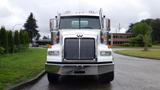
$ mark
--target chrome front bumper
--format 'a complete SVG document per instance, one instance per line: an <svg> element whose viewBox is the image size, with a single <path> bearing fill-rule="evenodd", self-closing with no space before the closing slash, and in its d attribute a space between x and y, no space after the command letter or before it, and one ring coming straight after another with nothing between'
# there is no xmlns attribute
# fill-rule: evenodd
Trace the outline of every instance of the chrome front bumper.
<svg viewBox="0 0 160 90"><path fill-rule="evenodd" d="M99 75L109 73L109 72L113 72L114 70L114 64L113 62L107 63L109 62L97 63L82 63L84 64L76 63L77 64L73 63L61 63L53 62L49 62L45 64L45 70L46 72L60 75Z"/></svg>

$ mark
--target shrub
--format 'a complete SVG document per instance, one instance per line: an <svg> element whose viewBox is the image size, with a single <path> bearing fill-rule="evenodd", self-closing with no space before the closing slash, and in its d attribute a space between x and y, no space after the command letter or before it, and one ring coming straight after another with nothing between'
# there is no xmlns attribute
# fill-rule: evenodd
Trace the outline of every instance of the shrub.
<svg viewBox="0 0 160 90"><path fill-rule="evenodd" d="M24 30L20 30L20 33L18 30L14 32L10 31L8 31L4 28L6 27L1 27L0 30L0 48L1 46L0 50L0 54L8 53L12 53L20 51L25 49L29 47L29 39L28 32Z"/></svg>

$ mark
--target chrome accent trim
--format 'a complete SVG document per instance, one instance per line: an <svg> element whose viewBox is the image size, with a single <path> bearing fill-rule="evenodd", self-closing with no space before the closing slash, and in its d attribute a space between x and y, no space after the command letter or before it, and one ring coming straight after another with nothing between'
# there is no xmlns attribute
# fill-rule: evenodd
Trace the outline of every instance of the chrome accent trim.
<svg viewBox="0 0 160 90"><path fill-rule="evenodd" d="M86 63L88 64L82 63L59 63L61 62L57 63L59 62L55 63L54 62L52 63L46 63L46 65L53 65L66 66L77 66L81 65L86 66L95 66L108 65L114 65L113 61L112 63Z"/></svg>
<svg viewBox="0 0 160 90"><path fill-rule="evenodd" d="M97 60L98 59L88 60L71 60L63 59L65 63L66 62L80 62L78 63L85 62L96 62Z"/></svg>
<svg viewBox="0 0 160 90"><path fill-rule="evenodd" d="M105 73L113 72L114 70L114 63L104 64L52 64L46 63L45 66L45 71L51 73L61 75L101 75ZM86 73L75 73L76 70L80 67L82 66L83 66L82 72L83 71Z"/></svg>
<svg viewBox="0 0 160 90"><path fill-rule="evenodd" d="M80 49L81 51L80 47L81 43L80 45L80 37L79 39L79 54L78 58L80 59Z"/></svg>

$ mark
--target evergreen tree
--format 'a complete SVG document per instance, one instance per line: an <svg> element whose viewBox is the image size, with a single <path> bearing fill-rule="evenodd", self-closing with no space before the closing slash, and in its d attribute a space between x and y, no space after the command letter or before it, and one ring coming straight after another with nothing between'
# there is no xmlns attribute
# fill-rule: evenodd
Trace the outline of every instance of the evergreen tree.
<svg viewBox="0 0 160 90"><path fill-rule="evenodd" d="M24 44L25 48L28 48L29 46L29 36L27 32L25 31L24 30L23 36L24 40Z"/></svg>
<svg viewBox="0 0 160 90"><path fill-rule="evenodd" d="M17 31L15 31L14 38L15 49L17 52L20 48L20 43L19 32Z"/></svg>
<svg viewBox="0 0 160 90"><path fill-rule="evenodd" d="M5 49L5 53L8 53L8 34L5 28L6 27L1 27L1 46Z"/></svg>
<svg viewBox="0 0 160 90"><path fill-rule="evenodd" d="M36 37L36 40L40 40L38 39L42 36L38 33Z"/></svg>
<svg viewBox="0 0 160 90"><path fill-rule="evenodd" d="M14 53L14 41L12 31L8 31L8 49L9 53Z"/></svg>
<svg viewBox="0 0 160 90"><path fill-rule="evenodd" d="M1 32L1 27L0 30L0 47L2 47L2 43L1 45L2 41L2 37Z"/></svg>
<svg viewBox="0 0 160 90"><path fill-rule="evenodd" d="M21 29L19 34L20 40L20 48L23 49L25 44L25 40L23 39L25 39L24 35L24 31L22 30Z"/></svg>
<svg viewBox="0 0 160 90"><path fill-rule="evenodd" d="M25 30L28 32L29 37L29 41L32 42L32 39L38 35L38 30L37 29L38 27L36 23L36 19L33 17L33 13L30 13L30 14L25 24L24 25Z"/></svg>
<svg viewBox="0 0 160 90"><path fill-rule="evenodd" d="M2 42L3 38L2 37L3 35L1 33L2 31L0 27L0 55L4 53L5 50L3 46L2 48Z"/></svg>
<svg viewBox="0 0 160 90"><path fill-rule="evenodd" d="M23 30L20 30L19 34L20 40L20 48L23 49L28 48L29 44L29 37L27 31Z"/></svg>

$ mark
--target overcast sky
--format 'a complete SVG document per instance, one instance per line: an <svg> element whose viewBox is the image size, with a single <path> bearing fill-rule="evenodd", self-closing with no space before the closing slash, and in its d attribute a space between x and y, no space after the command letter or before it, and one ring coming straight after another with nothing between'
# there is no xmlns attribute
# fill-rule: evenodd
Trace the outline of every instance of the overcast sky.
<svg viewBox="0 0 160 90"><path fill-rule="evenodd" d="M114 29L118 28L119 22L122 29L120 32L124 32L128 27L129 24L132 23L148 18L159 18L160 16L160 11L159 13L160 5L160 0L0 0L0 26L4 26L8 29L17 29L22 28L22 27L31 11L34 15L37 21L38 26L39 26L38 30L43 33L48 33L49 31L49 22L48 24L49 19L54 17L58 13L62 13L66 11L76 12L77 11L97 11L101 8L102 8L105 15L111 19L112 30L114 33Z"/></svg>

